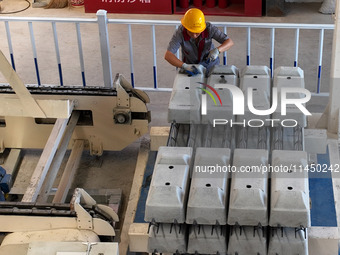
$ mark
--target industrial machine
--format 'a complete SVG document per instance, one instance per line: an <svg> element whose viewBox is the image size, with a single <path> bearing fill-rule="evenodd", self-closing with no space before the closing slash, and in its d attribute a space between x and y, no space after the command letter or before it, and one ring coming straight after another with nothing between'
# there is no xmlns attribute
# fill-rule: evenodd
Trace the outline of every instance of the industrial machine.
<svg viewBox="0 0 340 255"><path fill-rule="evenodd" d="M121 150L148 132L149 114L146 105L149 101L148 96L143 92L135 89L126 81L122 75L117 75L112 88L94 87L48 87L44 86L36 87L26 87L0 51L0 70L10 86L0 86L0 153L7 149L12 149L1 172L1 194L4 201L3 193L9 193L15 176L14 169L19 156L17 151L23 148L28 149L43 149L41 156L30 180L28 188L24 193L21 202L0 202L0 232L9 234L5 235L0 247L0 254L54 254L62 255L77 254L89 255L94 254L118 254L118 243L114 241L115 233L114 226L119 220L116 211L104 204L98 204L84 189L75 189L71 201L67 200L67 196L77 170L82 153L84 149L90 150L90 154L100 156L104 150ZM50 193L65 154L68 148L72 150L52 202L50 200Z"/></svg>
<svg viewBox="0 0 340 255"><path fill-rule="evenodd" d="M133 88L122 75L117 74L112 88L98 87L69 87L59 86L47 87L43 86L26 88L1 52L1 70L11 86L0 86L1 105L0 110L0 152L7 148L26 148L43 149L57 119L69 119L72 113L79 113L71 140L85 140L85 149L89 149L93 155L101 155L104 150L121 150L143 135L148 132L148 125L150 118L146 105L149 101L148 96L142 91Z"/></svg>
<svg viewBox="0 0 340 255"><path fill-rule="evenodd" d="M134 251L165 254L223 254L238 255L291 254L308 255L308 230L311 224L308 174L309 158L305 149L304 130L307 125L307 117L309 113L304 105L310 98L310 93L304 89L304 71L297 67L280 67L275 70L272 79L270 69L265 66L248 66L240 71L234 66L217 66L206 76L205 69L201 66L195 66L201 73L194 76L178 73L175 79L168 110L168 120L171 124L167 145L159 147L145 204L144 220L149 223L146 240L139 237L139 246L133 243L135 233L131 233L131 246Z"/></svg>

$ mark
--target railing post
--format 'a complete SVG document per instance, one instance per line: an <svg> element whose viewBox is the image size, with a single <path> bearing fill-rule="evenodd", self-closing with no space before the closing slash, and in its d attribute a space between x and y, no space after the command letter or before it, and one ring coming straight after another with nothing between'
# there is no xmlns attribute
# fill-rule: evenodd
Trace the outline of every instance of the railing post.
<svg viewBox="0 0 340 255"><path fill-rule="evenodd" d="M273 77L274 65L274 61L275 45L275 28L272 28L271 31L271 50L270 63L271 77Z"/></svg>
<svg viewBox="0 0 340 255"><path fill-rule="evenodd" d="M247 27L247 46L246 44L247 50L247 65L250 65L250 59L251 43L251 28L249 27Z"/></svg>
<svg viewBox="0 0 340 255"><path fill-rule="evenodd" d="M80 26L78 22L74 24L76 24L77 39L78 45L79 58L81 71L82 80L84 88L86 85L85 70L84 59L83 55L82 42L80 30Z"/></svg>
<svg viewBox="0 0 340 255"><path fill-rule="evenodd" d="M223 54L223 65L227 65L227 52L226 50ZM223 29L225 35L226 33L227 35L227 28L225 25Z"/></svg>
<svg viewBox="0 0 340 255"><path fill-rule="evenodd" d="M10 30L9 26L8 21L5 21L5 25L7 36L8 44L11 60L12 66L14 70L16 70L15 68L14 55L13 50L11 37Z"/></svg>
<svg viewBox="0 0 340 255"><path fill-rule="evenodd" d="M37 80L37 81L39 87L41 85L39 69L37 56L37 52L35 42L34 34L33 30L33 26L32 22L28 22L29 29L30 33L31 43L33 55L35 65Z"/></svg>
<svg viewBox="0 0 340 255"><path fill-rule="evenodd" d="M57 33L56 26L55 22L52 22L52 27L54 39L55 44L56 56L58 67L60 83L61 86L63 86L63 79L62 70L60 54L59 49L59 45Z"/></svg>
<svg viewBox="0 0 340 255"><path fill-rule="evenodd" d="M321 79L322 65L323 51L324 35L324 29L322 29L320 30L319 49L319 59L318 72L317 89L317 93L320 93Z"/></svg>
<svg viewBox="0 0 340 255"><path fill-rule="evenodd" d="M180 54L179 49L176 53L176 56L179 60L180 58ZM177 24L176 26L176 30L177 30L179 26Z"/></svg>
<svg viewBox="0 0 340 255"><path fill-rule="evenodd" d="M99 31L100 46L101 50L102 62L103 71L104 85L106 87L112 88L113 84L112 75L111 62L110 53L109 42L107 22L107 11L103 10L98 10L96 14L97 15Z"/></svg>
<svg viewBox="0 0 340 255"><path fill-rule="evenodd" d="M132 37L131 24L128 24L128 31L129 45L130 61L131 78L131 83L133 88L135 86L134 83L134 67L133 54Z"/></svg>
<svg viewBox="0 0 340 255"><path fill-rule="evenodd" d="M155 29L155 25L152 25L152 40L153 56L153 68L154 84L154 88L156 89L158 88L157 81L157 65L156 50L156 46Z"/></svg>
<svg viewBox="0 0 340 255"><path fill-rule="evenodd" d="M298 61L299 45L299 34L300 30L298 27L295 32L295 54L294 67L297 67L298 65Z"/></svg>

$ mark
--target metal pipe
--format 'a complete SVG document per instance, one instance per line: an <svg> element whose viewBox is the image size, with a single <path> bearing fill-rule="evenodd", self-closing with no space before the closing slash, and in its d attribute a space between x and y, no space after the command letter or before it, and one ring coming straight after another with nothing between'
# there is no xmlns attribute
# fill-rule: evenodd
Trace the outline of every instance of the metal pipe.
<svg viewBox="0 0 340 255"><path fill-rule="evenodd" d="M272 28L271 31L271 52L270 63L271 77L273 77L274 63L274 58L275 42L275 28Z"/></svg>
<svg viewBox="0 0 340 255"><path fill-rule="evenodd" d="M52 26L54 41L55 45L56 55L58 67L60 83L61 86L63 86L63 77L62 73L61 62L59 48L57 32L56 27L56 23L54 22L52 22Z"/></svg>
<svg viewBox="0 0 340 255"><path fill-rule="evenodd" d="M14 57L12 43L10 31L9 24L7 20L5 23L5 25L6 31L8 44L10 56L11 58L11 63L14 70L15 70L15 66Z"/></svg>
<svg viewBox="0 0 340 255"><path fill-rule="evenodd" d="M221 27L226 26L231 27L248 28L246 27L259 28L280 28L293 29L297 28L304 29L334 29L334 24L308 24L286 23L263 23L241 22L211 22L213 25ZM158 20L148 20L126 19L109 19L107 23L120 24L124 24L147 25L168 25L172 26L181 25L180 21Z"/></svg>
<svg viewBox="0 0 340 255"><path fill-rule="evenodd" d="M223 65L227 65L227 52L226 50L223 54ZM227 34L227 28L228 27L224 26L224 33Z"/></svg>
<svg viewBox="0 0 340 255"><path fill-rule="evenodd" d="M247 27L247 65L250 65L250 55L251 39L251 28L249 27Z"/></svg>
<svg viewBox="0 0 340 255"><path fill-rule="evenodd" d="M131 83L134 88L134 73L133 56L133 52L132 39L131 24L128 24L128 31L129 45L130 61L130 65L131 79Z"/></svg>
<svg viewBox="0 0 340 255"><path fill-rule="evenodd" d="M37 55L36 48L34 35L32 22L28 22L29 29L30 33L31 43L32 49L34 60L36 72L37 79L38 85L39 87L41 84L39 72L39 68L38 66Z"/></svg>
<svg viewBox="0 0 340 255"><path fill-rule="evenodd" d="M153 54L153 68L154 84L154 88L155 88L159 87L157 85L157 66L156 51L156 47L155 30L155 25L152 25L152 38Z"/></svg>
<svg viewBox="0 0 340 255"><path fill-rule="evenodd" d="M76 24L77 37L78 47L79 57L81 72L82 80L84 88L86 86L85 71L84 60L82 47L82 43L80 30L80 26L78 22Z"/></svg>
<svg viewBox="0 0 340 255"><path fill-rule="evenodd" d="M241 22L210 22L214 25L222 27L224 26L233 27L240 27L247 28L245 27L260 28L279 28L294 29L298 28L303 29L329 29L333 30L335 26L332 24L308 24L286 23L263 23ZM75 23L97 23L97 19L93 18L93 19L66 18L35 17L0 17L0 21L11 21L18 22L22 21L27 22L45 22ZM181 24L180 21L158 20L127 19L108 19L108 23L117 24L124 24L147 25L162 25L177 26Z"/></svg>
<svg viewBox="0 0 340 255"><path fill-rule="evenodd" d="M179 60L180 56L179 49L176 53L176 56ZM176 30L177 30L179 26L177 24L176 26Z"/></svg>
<svg viewBox="0 0 340 255"><path fill-rule="evenodd" d="M297 67L298 65L298 60L299 44L299 34L300 30L298 27L295 32L295 54L294 67Z"/></svg>
<svg viewBox="0 0 340 255"><path fill-rule="evenodd" d="M112 72L111 64L110 51L109 39L107 21L107 11L103 10L99 10L97 13L98 21L99 36L102 61L103 75L104 82L104 86L108 88L112 88L113 85Z"/></svg>
<svg viewBox="0 0 340 255"><path fill-rule="evenodd" d="M256 28L285 28L292 29L296 28L309 29L334 29L334 24L308 24L286 23L263 23L243 22L211 22L213 25L221 27L225 26L232 27L241 27L245 28L249 27ZM147 20L127 19L109 19L107 22L117 24L124 24L147 25L165 25L174 26L182 24L180 21L166 20Z"/></svg>
<svg viewBox="0 0 340 255"><path fill-rule="evenodd" d="M318 74L317 89L317 93L320 93L321 80L322 64L323 50L324 34L324 29L322 29L320 30L319 41L319 59Z"/></svg>
<svg viewBox="0 0 340 255"><path fill-rule="evenodd" d="M76 23L74 22L83 23L97 23L97 19L89 19L69 18L63 18L37 17L0 17L0 21L6 21L23 22L21 21L28 22L46 22L51 23L49 22L68 23Z"/></svg>

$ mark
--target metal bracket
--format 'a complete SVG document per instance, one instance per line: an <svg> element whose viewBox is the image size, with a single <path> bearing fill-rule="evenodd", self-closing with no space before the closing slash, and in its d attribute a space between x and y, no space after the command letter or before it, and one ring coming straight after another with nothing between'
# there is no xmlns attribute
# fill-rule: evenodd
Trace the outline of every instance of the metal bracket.
<svg viewBox="0 0 340 255"><path fill-rule="evenodd" d="M71 208L72 206L74 207L70 209L72 209L76 212L77 216L77 225L78 229L88 229L92 230L93 228L93 222L92 217L80 204L81 202L87 205L91 205L92 206L96 204L96 202L84 189L78 188L77 188L74 193L71 202Z"/></svg>
<svg viewBox="0 0 340 255"><path fill-rule="evenodd" d="M113 115L114 123L117 124L125 124L130 125L131 123L131 119L130 100L130 96L127 90L131 90L133 89L129 82L121 75L117 73L114 83L117 93L117 97L116 106L113 110Z"/></svg>
<svg viewBox="0 0 340 255"><path fill-rule="evenodd" d="M131 87L131 89L132 89L131 85L128 82L122 75L118 74L117 75L115 79L114 83L117 93L117 108L121 108L119 107L125 108L129 108L130 106L130 97L128 93L126 91L127 88Z"/></svg>
<svg viewBox="0 0 340 255"><path fill-rule="evenodd" d="M103 146L102 141L100 141L97 137L93 136L90 136L89 139L90 154L92 155L101 156L103 153Z"/></svg>
<svg viewBox="0 0 340 255"><path fill-rule="evenodd" d="M114 222L118 222L119 220L118 215L109 207L104 205L98 204L96 202L84 189L76 188L70 203L71 209L75 211L77 215L77 225L78 229L96 230L98 228L106 229L108 223L100 222L94 220L90 214L82 207L80 203L82 203L88 206L96 206L107 214L110 215ZM110 232L114 233L113 227Z"/></svg>
<svg viewBox="0 0 340 255"><path fill-rule="evenodd" d="M77 225L78 229L92 230L93 228L93 223L91 215L79 204L77 202L74 206L75 211L77 215Z"/></svg>

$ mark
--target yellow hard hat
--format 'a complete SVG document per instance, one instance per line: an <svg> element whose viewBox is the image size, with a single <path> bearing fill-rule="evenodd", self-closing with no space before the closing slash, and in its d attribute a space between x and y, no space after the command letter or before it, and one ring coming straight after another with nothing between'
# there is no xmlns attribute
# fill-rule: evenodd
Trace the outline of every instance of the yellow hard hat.
<svg viewBox="0 0 340 255"><path fill-rule="evenodd" d="M206 27L205 19L204 15L202 11L196 8L191 8L186 12L181 20L181 24L189 31L193 33L200 33L204 31Z"/></svg>

